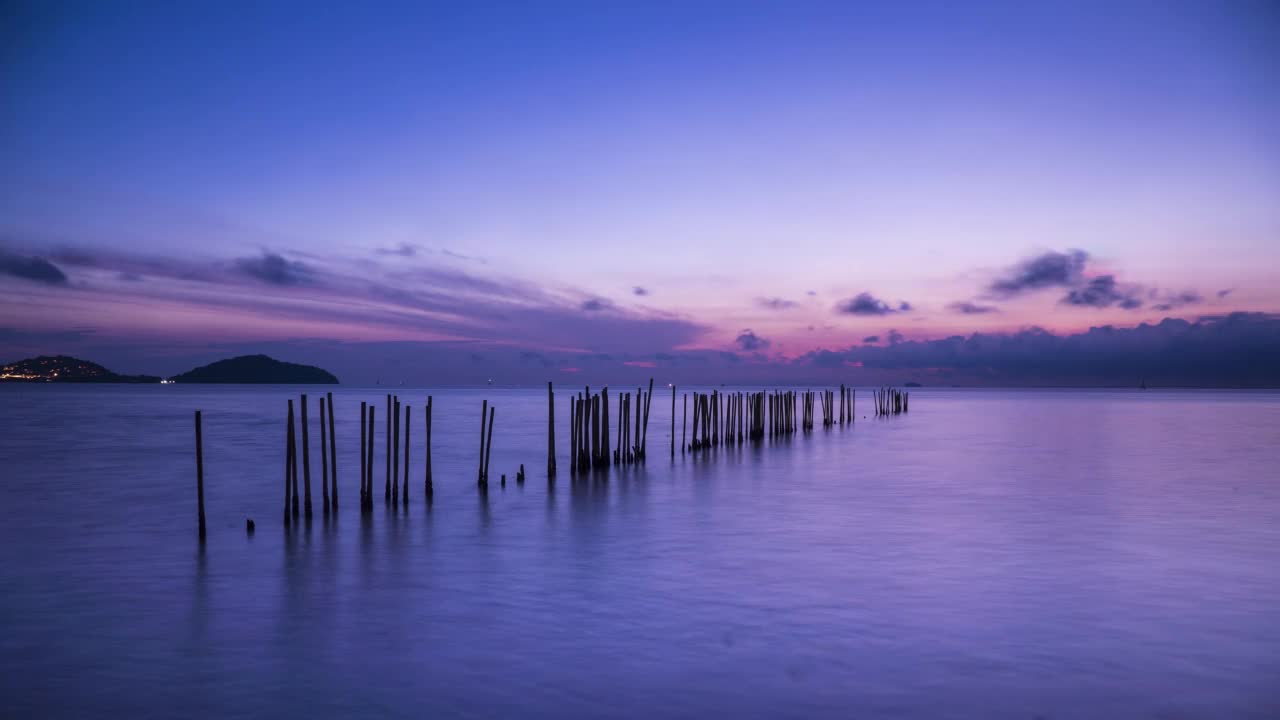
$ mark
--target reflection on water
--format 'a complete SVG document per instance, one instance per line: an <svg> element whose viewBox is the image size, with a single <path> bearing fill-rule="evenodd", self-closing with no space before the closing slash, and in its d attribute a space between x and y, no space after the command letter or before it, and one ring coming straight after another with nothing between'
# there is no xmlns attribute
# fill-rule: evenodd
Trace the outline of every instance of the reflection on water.
<svg viewBox="0 0 1280 720"><path fill-rule="evenodd" d="M4 495L0 499L0 690L7 716L233 716L694 717L1276 717L1280 712L1279 522L1280 395L1266 393L915 391L910 415L811 432L774 442L668 457L669 417L653 403L648 464L603 473L545 475L545 390L434 391L433 503L424 502L419 465L411 467L412 504L358 513L359 401L385 402L382 391L335 391L342 514L281 527L279 487L285 401L295 390L272 388L0 387ZM499 407L488 493L476 491L473 415L483 397ZM208 543L196 543L190 410L204 411ZM375 489L384 482L381 435L375 445ZM513 481L520 462L529 470L527 483ZM418 435L411 457L426 457Z"/></svg>

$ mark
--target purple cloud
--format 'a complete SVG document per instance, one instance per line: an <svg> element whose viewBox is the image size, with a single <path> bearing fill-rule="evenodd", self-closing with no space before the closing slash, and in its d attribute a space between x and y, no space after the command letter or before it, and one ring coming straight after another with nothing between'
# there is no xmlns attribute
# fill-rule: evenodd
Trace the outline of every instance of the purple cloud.
<svg viewBox="0 0 1280 720"><path fill-rule="evenodd" d="M393 248L379 248L375 250L375 254L383 256L416 257L420 249L417 245L406 243L401 243Z"/></svg>
<svg viewBox="0 0 1280 720"><path fill-rule="evenodd" d="M901 302L897 309L867 292L862 292L852 298L841 303L837 307L837 311L844 314L868 316L881 316L896 312L910 310L912 306L906 302Z"/></svg>
<svg viewBox="0 0 1280 720"><path fill-rule="evenodd" d="M1152 306L1153 310L1165 312L1191 305L1200 304L1205 301L1204 297L1197 292L1193 291L1184 291L1184 292L1167 295L1157 304Z"/></svg>
<svg viewBox="0 0 1280 720"><path fill-rule="evenodd" d="M32 281L49 285L65 285L69 282L64 272L54 264L42 257L18 255L0 250L0 274Z"/></svg>
<svg viewBox="0 0 1280 720"><path fill-rule="evenodd" d="M952 311L960 314L969 315L986 314L999 312L998 307L987 305L983 305L968 301L959 301L951 303L947 307Z"/></svg>
<svg viewBox="0 0 1280 720"><path fill-rule="evenodd" d="M988 292L995 297L1012 297L1030 291L1053 287L1074 286L1080 282L1089 256L1085 251L1072 249L1064 253L1050 252L1022 261L1005 272L1004 276L992 282L988 287Z"/></svg>
<svg viewBox="0 0 1280 720"><path fill-rule="evenodd" d="M766 349L771 345L770 341L757 335L752 330L748 329L742 331L734 341L741 350L749 352L753 352Z"/></svg>
<svg viewBox="0 0 1280 720"><path fill-rule="evenodd" d="M235 266L242 272L270 285L285 286L290 286L308 283L312 278L308 267L300 262L287 260L280 255L268 252L264 252L260 257L239 258L235 262Z"/></svg>
<svg viewBox="0 0 1280 720"><path fill-rule="evenodd" d="M765 309L778 311L790 309L796 307L798 303L783 298L775 297L761 297L756 299L756 304Z"/></svg>
<svg viewBox="0 0 1280 720"><path fill-rule="evenodd" d="M1112 275L1102 275L1089 279L1083 286L1071 290L1059 300L1061 304L1101 308L1117 306L1123 309L1136 309L1141 307L1143 302L1139 297L1141 290L1138 286L1120 286Z"/></svg>
<svg viewBox="0 0 1280 720"><path fill-rule="evenodd" d="M1155 325L1145 323L1133 328L1099 327L1074 335L1057 335L1038 328L1010 334L978 334L923 341L908 341L886 346L855 346L843 351L815 351L797 359L797 364L826 368L858 363L864 370L881 375L883 370L922 378L937 377L939 382L979 385L1105 385L1133 387L1145 378L1148 383L1181 386L1280 387L1280 316L1261 313L1234 313L1190 321L1168 318Z"/></svg>

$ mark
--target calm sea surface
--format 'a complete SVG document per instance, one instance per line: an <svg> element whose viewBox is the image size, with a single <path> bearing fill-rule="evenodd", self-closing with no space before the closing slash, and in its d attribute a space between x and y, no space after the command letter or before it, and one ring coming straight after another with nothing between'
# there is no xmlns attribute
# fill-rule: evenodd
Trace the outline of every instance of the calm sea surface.
<svg viewBox="0 0 1280 720"><path fill-rule="evenodd" d="M383 507L384 445L376 442L377 510L365 518L358 513L359 401L376 401L381 437L385 389L336 388L340 516L327 522L321 512L318 425L312 424L314 521L282 528L285 399L307 388L156 386L7 386L0 387L0 715L7 717L101 717L982 718L1280 718L1280 393L914 390L910 415L876 421L868 392L859 392L857 424L765 444L670 458L670 397L659 387L651 408L648 465L575 480L567 470L567 386L558 393L560 471L553 486L546 481L546 389L434 390L434 503L428 509L422 493L422 390L396 389L414 408L409 509ZM202 551L196 539L193 409L203 410L208 540ZM475 487L481 398L497 403L490 492L482 499ZM513 482L522 461L529 481Z"/></svg>

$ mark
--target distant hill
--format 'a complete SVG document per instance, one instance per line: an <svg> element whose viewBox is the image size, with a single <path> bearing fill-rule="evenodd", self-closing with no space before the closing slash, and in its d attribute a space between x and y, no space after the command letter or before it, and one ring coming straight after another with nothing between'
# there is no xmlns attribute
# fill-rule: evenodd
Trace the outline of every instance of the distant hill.
<svg viewBox="0 0 1280 720"><path fill-rule="evenodd" d="M65 355L41 356L24 360L0 367L0 381L19 382L149 383L160 383L159 376L133 376L117 374L98 364Z"/></svg>
<svg viewBox="0 0 1280 720"><path fill-rule="evenodd" d="M254 384L338 384L338 379L330 373L317 367L284 362L259 354L221 360L173 377L173 381L179 383L231 383Z"/></svg>

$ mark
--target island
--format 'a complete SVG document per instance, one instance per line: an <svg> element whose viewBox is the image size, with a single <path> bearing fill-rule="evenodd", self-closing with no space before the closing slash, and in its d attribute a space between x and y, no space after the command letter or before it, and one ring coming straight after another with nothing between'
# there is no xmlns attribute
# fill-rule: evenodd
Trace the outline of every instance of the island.
<svg viewBox="0 0 1280 720"><path fill-rule="evenodd" d="M260 354L224 359L167 379L149 375L123 375L115 373L96 363L65 355L39 356L0 366L0 382L93 383L146 383L165 384L178 383L265 384L338 384L338 379L330 373L317 367L280 361L265 355Z"/></svg>
<svg viewBox="0 0 1280 720"><path fill-rule="evenodd" d="M241 384L338 384L338 379L330 373L318 367L279 361L265 355L260 354L237 357L218 361L172 377L169 381L178 383Z"/></svg>
<svg viewBox="0 0 1280 720"><path fill-rule="evenodd" d="M40 356L23 360L0 367L0 381L17 382L82 382L105 383L159 383L162 379L157 376L133 375L119 375L98 364L64 355Z"/></svg>

